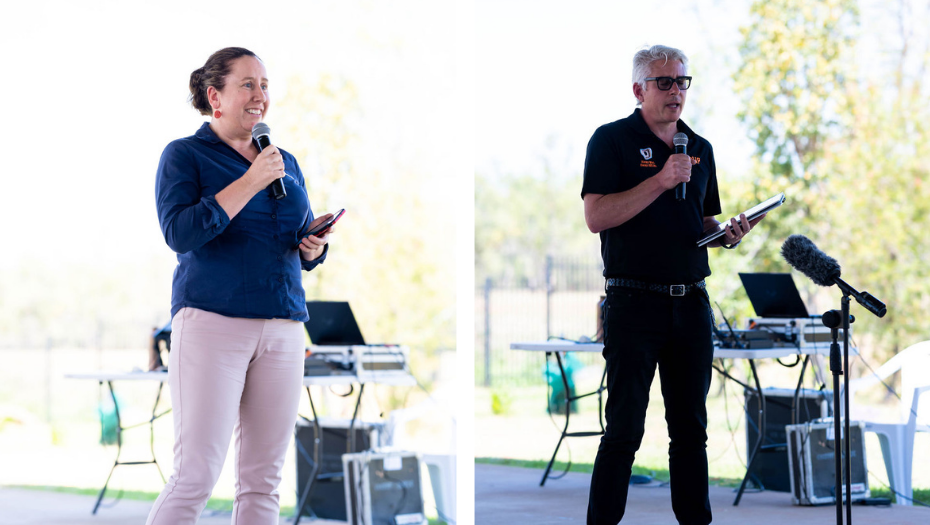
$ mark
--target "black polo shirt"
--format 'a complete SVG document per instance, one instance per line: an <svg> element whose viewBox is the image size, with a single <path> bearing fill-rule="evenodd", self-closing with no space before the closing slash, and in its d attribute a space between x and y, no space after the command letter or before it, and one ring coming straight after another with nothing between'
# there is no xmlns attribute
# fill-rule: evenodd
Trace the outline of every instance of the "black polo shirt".
<svg viewBox="0 0 930 525"><path fill-rule="evenodd" d="M678 130L689 135L687 153L699 162L692 166L691 180L687 184L686 199L680 202L675 199L674 190L668 190L642 211L624 224L600 232L605 277L624 277L664 284L684 284L696 282L710 275L706 248L695 247L701 236L704 217L721 213L712 146L708 141L693 132L683 121L678 120ZM651 131L637 108L631 116L599 127L588 143L581 197L588 193L609 194L627 191L659 172L674 151Z"/></svg>

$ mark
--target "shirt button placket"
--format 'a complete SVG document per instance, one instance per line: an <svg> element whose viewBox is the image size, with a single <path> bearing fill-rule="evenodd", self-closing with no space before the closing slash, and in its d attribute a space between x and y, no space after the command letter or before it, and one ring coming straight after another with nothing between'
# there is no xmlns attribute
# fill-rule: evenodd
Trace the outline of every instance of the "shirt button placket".
<svg viewBox="0 0 930 525"><path fill-rule="evenodd" d="M276 258L281 264L280 274L277 280L281 285L285 283L286 265L283 261L283 257L280 252L284 248L280 246L276 246L276 249L279 250L279 254ZM273 221L273 227L275 232L281 231L277 219L277 214L279 205L277 200L272 201L272 212L270 217ZM279 236L276 232L273 236L274 240L279 240Z"/></svg>

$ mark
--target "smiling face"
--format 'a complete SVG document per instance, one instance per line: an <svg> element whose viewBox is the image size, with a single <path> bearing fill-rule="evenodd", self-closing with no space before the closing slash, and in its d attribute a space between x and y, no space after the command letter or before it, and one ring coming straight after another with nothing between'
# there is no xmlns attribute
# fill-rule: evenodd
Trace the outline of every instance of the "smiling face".
<svg viewBox="0 0 930 525"><path fill-rule="evenodd" d="M212 87L208 88L207 96L212 107L223 115L218 119L214 118L213 125L220 125L232 135L250 135L252 127L263 119L267 112L269 101L267 73L261 61L253 56L244 56L234 60L230 65L230 73L226 76L224 88L220 92Z"/></svg>
<svg viewBox="0 0 930 525"><path fill-rule="evenodd" d="M651 126L662 127L666 125L673 124L679 120L686 98L687 91L680 90L676 83L672 83L672 88L666 91L658 89L656 81L652 80L646 82L644 87L637 84L633 85L635 97L642 103L642 112L644 120ZM660 77L665 76L673 78L687 75L685 66L679 61L657 61L651 65L648 77Z"/></svg>

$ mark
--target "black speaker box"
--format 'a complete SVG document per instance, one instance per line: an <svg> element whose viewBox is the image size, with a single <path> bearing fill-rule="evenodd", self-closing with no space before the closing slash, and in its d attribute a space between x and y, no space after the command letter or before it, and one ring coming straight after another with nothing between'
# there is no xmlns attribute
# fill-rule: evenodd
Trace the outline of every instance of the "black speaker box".
<svg viewBox="0 0 930 525"><path fill-rule="evenodd" d="M832 397L832 391L821 391L806 389L800 390L794 422L792 419L792 406L794 401L795 389L765 388L763 392L765 397L766 434L763 443L764 449L759 451L749 478L764 490L787 492L791 491L786 432L785 427L794 423L803 423L828 416L829 401ZM759 412L760 406L759 397L755 390L746 389L745 393L747 461L759 436Z"/></svg>
<svg viewBox="0 0 930 525"><path fill-rule="evenodd" d="M355 436L354 445L349 438L350 420L321 418L322 435L320 469L304 506L301 510L302 515L325 519L345 521L347 519L342 454L362 452L378 446L383 424L356 421L353 431ZM311 421L299 420L296 427L295 444L297 451L297 494L299 499L308 481L312 470L313 447L316 436L316 427Z"/></svg>

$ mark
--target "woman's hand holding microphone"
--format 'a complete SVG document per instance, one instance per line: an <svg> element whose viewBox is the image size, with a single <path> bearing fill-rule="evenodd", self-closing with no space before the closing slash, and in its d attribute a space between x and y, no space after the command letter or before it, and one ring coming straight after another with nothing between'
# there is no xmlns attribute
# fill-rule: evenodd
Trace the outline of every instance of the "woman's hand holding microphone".
<svg viewBox="0 0 930 525"><path fill-rule="evenodd" d="M277 148L273 145L269 145L257 155L251 166L244 175L247 180L256 187L260 188L259 191L269 186L272 182L285 176L285 165L283 157Z"/></svg>

